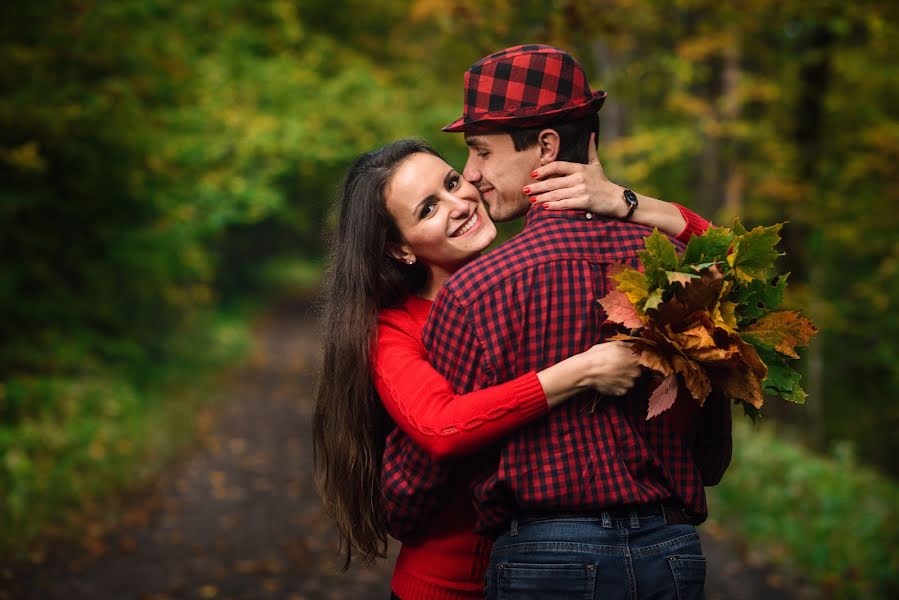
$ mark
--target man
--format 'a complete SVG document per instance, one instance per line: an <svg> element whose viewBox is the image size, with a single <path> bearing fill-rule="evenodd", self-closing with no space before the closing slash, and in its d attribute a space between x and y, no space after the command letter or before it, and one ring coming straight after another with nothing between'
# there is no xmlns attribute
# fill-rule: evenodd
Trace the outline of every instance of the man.
<svg viewBox="0 0 899 600"><path fill-rule="evenodd" d="M533 45L510 48L482 59L465 73L465 115L444 130L464 133L470 151L463 175L479 187L494 219L509 220L528 213L524 231L498 249L466 266L449 280L434 303L423 340L435 367L462 393L507 380L529 370L544 368L605 339L610 332L598 300L610 290L608 276L618 263L635 266L650 230L627 220L652 202L604 181L606 196L621 203L623 221L602 218L585 211L549 210L528 200L535 192L532 173L557 160L585 163L606 93L591 91L582 68L571 56L553 47ZM685 401L656 419L646 420L648 389L620 398L596 398L591 393L553 410L547 418L519 431L499 446L473 488L479 531L496 538L487 573L487 598L568 598L701 597L705 565L695 526L707 516L703 486L717 483L729 463L731 447L730 409L726 400L710 398L701 410ZM584 181L590 176L586 168L571 167L559 174Z"/></svg>

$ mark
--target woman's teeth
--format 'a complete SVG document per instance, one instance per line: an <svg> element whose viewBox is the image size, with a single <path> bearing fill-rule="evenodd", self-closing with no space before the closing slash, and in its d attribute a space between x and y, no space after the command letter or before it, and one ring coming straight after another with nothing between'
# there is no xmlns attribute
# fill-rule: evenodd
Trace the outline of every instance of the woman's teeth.
<svg viewBox="0 0 899 600"><path fill-rule="evenodd" d="M453 235L453 237L457 237L463 235L472 229L479 219L477 212L475 212Z"/></svg>

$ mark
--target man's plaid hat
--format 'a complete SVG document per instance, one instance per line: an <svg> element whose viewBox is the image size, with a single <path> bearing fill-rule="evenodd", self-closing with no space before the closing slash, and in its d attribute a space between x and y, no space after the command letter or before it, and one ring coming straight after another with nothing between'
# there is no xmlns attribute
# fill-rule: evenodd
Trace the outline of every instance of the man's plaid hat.
<svg viewBox="0 0 899 600"><path fill-rule="evenodd" d="M600 111L607 94L603 91L594 92L590 88L584 70L574 58L560 49L544 45L520 45L503 50L483 58L468 69L464 77L465 99L463 116L442 129L446 132L478 132L535 127L559 121L581 118Z"/></svg>

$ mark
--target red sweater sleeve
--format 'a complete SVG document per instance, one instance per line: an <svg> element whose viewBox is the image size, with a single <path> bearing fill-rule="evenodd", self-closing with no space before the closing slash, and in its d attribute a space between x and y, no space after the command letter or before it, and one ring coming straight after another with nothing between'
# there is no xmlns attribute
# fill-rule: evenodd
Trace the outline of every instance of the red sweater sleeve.
<svg viewBox="0 0 899 600"><path fill-rule="evenodd" d="M692 236L701 234L707 230L712 224L702 217L683 206L676 203L673 203L678 209L686 221L686 225L683 231L676 238L683 243L687 243Z"/></svg>
<svg viewBox="0 0 899 600"><path fill-rule="evenodd" d="M378 326L378 336L372 355L374 385L386 409L396 424L420 446L436 459L471 453L503 437L536 418L549 412L544 392L534 371L502 384L462 395L455 395L448 382L426 361L426 352L421 342L421 328L410 319L380 319Z"/></svg>

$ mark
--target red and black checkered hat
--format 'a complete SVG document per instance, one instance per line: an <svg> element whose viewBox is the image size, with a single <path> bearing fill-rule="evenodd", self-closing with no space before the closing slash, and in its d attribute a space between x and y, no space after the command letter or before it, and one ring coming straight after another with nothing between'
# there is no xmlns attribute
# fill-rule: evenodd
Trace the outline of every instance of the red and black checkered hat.
<svg viewBox="0 0 899 600"><path fill-rule="evenodd" d="M485 57L470 67L464 75L465 100L463 116L442 129L446 132L484 132L494 130L526 128L588 116L600 110L607 95L604 91L593 92L590 88L584 70L574 58L562 50L547 45L520 45L503 50Z"/></svg>

